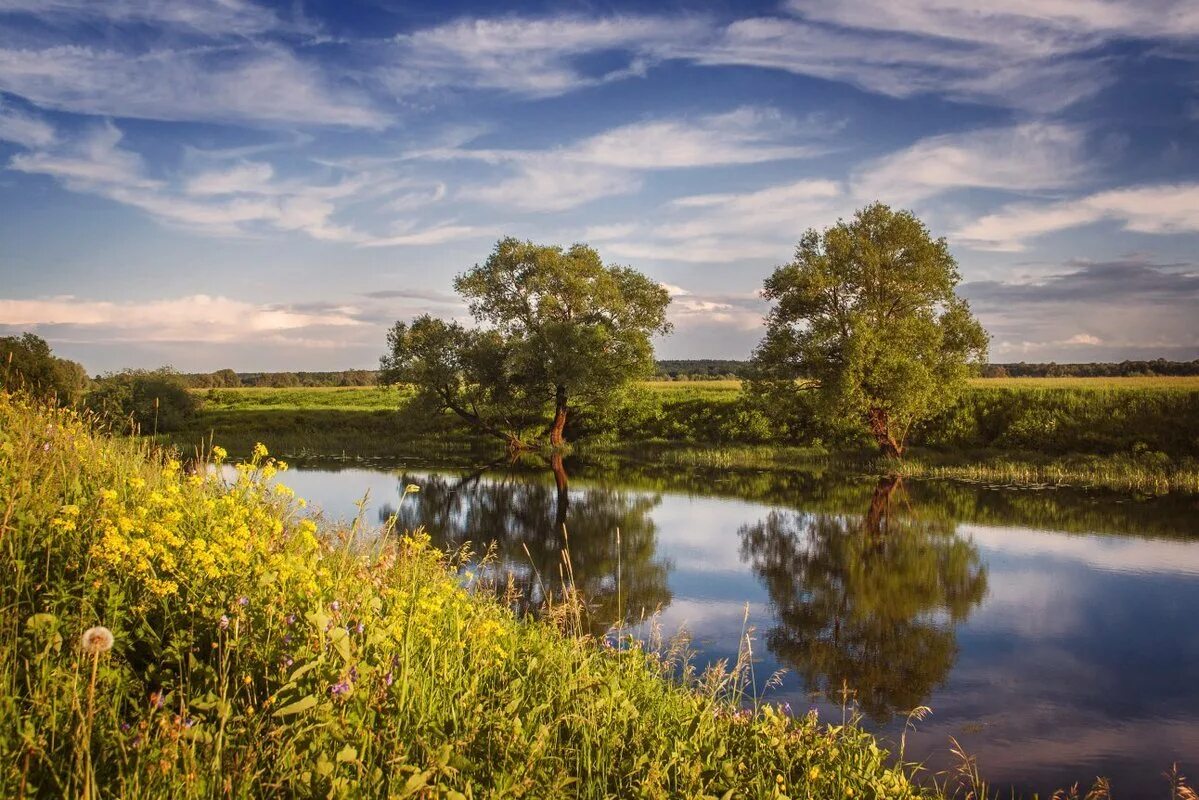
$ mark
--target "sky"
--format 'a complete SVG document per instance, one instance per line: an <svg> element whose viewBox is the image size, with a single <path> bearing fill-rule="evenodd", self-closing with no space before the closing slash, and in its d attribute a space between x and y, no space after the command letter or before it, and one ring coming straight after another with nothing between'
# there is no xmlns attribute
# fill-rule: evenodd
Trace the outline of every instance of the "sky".
<svg viewBox="0 0 1199 800"><path fill-rule="evenodd" d="M1199 358L1199 4L1191 0L780 0L776 2L416 2L293 0L275 5L239 0L0 0L0 336L31 330L93 372L169 364L183 371L324 370L375 366L391 323L425 313L466 319L451 280L485 258L502 235L566 245L587 241L609 262L634 266L670 288L674 333L655 342L663 358L747 358L763 333L762 279L790 258L803 231L828 226L874 200L912 210L949 243L963 276L959 288L992 336L992 362Z"/></svg>

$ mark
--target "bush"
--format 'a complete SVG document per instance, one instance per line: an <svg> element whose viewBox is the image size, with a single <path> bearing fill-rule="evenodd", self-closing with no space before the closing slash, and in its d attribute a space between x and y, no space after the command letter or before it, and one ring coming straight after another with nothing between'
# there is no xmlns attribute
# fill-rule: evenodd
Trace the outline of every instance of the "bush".
<svg viewBox="0 0 1199 800"><path fill-rule="evenodd" d="M25 333L21 336L0 337L0 388L12 391L22 389L37 397L66 406L76 404L81 398L88 379L83 367L75 362L55 357L46 341L31 333Z"/></svg>
<svg viewBox="0 0 1199 800"><path fill-rule="evenodd" d="M196 413L200 402L186 387L182 377L167 366L153 371L133 370L111 373L96 380L86 399L86 407L118 430L130 429L142 433L170 432L181 429Z"/></svg>

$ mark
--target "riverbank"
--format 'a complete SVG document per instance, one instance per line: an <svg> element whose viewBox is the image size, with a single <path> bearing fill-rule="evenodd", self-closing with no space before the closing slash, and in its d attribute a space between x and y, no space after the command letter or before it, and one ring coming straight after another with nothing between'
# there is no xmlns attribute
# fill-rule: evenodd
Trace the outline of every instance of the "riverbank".
<svg viewBox="0 0 1199 800"><path fill-rule="evenodd" d="M545 622L518 619L487 591L469 591L447 557L418 535L377 539L364 528L324 529L302 516L300 502L264 482L286 467L258 449L232 486L187 470L143 441L101 437L70 412L40 410L0 393L0 537L0 791L6 796L33 794L136 797L376 796L923 797L866 732L766 705L742 712L749 680L746 662L684 686L669 679L679 666L663 653L624 642L615 648L573 635L584 608L570 597L559 599Z"/></svg>
<svg viewBox="0 0 1199 800"><path fill-rule="evenodd" d="M817 425L805 408L781 409L771 415L735 381L652 382L641 385L615 411L600 415L581 409L568 432L580 449L593 454L655 452L679 464L768 468L793 463L827 462L840 469L893 471L903 475L1024 486L1067 486L1149 494L1199 494L1199 381L1190 379L998 379L978 380L958 405L920 430L907 458L883 463L859 436ZM503 449L460 425L452 415L418 419L399 411L410 395L406 390L366 387L326 389L220 389L201 392L202 409L186 428L163 438L190 453L215 437L234 454L245 456L257 441L268 441L286 457L385 457L414 453L435 462L487 463Z"/></svg>

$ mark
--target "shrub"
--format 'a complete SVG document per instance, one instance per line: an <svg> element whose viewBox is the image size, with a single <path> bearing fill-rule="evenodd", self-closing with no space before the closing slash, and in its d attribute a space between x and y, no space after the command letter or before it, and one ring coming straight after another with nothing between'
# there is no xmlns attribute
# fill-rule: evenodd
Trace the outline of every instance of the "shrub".
<svg viewBox="0 0 1199 800"><path fill-rule="evenodd" d="M20 336L0 337L0 389L13 390L22 389L40 398L50 400L60 405L73 405L80 400L88 379L83 367L78 363L53 356L51 349L45 340L31 333L25 333Z"/></svg>
<svg viewBox="0 0 1199 800"><path fill-rule="evenodd" d="M131 370L108 374L96 380L86 399L86 406L118 430L129 428L142 433L170 432L180 429L195 415L199 405L197 398L187 389L181 376L169 368L165 367L153 371Z"/></svg>

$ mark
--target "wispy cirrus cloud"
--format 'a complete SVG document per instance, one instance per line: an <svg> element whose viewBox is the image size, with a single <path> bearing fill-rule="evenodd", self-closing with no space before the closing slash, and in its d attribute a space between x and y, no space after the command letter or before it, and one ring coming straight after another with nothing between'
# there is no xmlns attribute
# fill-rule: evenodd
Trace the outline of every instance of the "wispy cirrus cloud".
<svg viewBox="0 0 1199 800"><path fill-rule="evenodd" d="M36 115L25 112L7 103L0 96L0 141L8 141L27 147L44 147L52 144L55 139L54 127Z"/></svg>
<svg viewBox="0 0 1199 800"><path fill-rule="evenodd" d="M1083 129L1058 123L1030 122L1011 126L990 128L924 138L908 147L858 167L851 185L854 196L863 199L877 199L894 204L909 204L943 192L972 188L1025 192L1065 188L1086 177L1090 168L1084 153L1085 133Z"/></svg>
<svg viewBox="0 0 1199 800"><path fill-rule="evenodd" d="M253 125L277 126L287 124L382 129L391 123L391 115L382 111L356 86L340 82L318 63L304 60L289 48L276 43L243 43L231 45L138 51L71 45L36 48L0 47L0 90L16 94L43 108L82 114L173 121L235 122Z"/></svg>
<svg viewBox="0 0 1199 800"><path fill-rule="evenodd" d="M308 23L292 19L284 20L271 8L242 0L189 0L185 2L170 0L105 0L99 3L88 0L0 0L0 15L27 15L58 24L74 24L83 21L113 24L141 24L217 36L245 36L276 31L290 31L310 27Z"/></svg>
<svg viewBox="0 0 1199 800"><path fill-rule="evenodd" d="M952 238L977 249L1013 252L1023 251L1030 240L1042 235L1105 221L1114 222L1127 231L1151 234L1199 233L1199 183L1178 183L1116 188L1061 201L1013 204L986 215L958 229Z"/></svg>
<svg viewBox="0 0 1199 800"><path fill-rule="evenodd" d="M483 90L500 90L530 97L546 97L643 74L662 47L672 39L703 37L709 24L701 18L642 16L562 16L540 18L528 17L465 18L395 37L394 66L384 68L381 73L390 87L401 94L434 88L461 88ZM580 56L601 52L623 54L619 65L588 71L579 65Z"/></svg>
<svg viewBox="0 0 1199 800"><path fill-rule="evenodd" d="M475 161L507 168L510 176L468 189L468 196L488 203L532 211L562 211L604 197L635 192L642 186L641 173L652 171L761 163L811 157L829 150L827 142L816 139L836 130L837 125L826 120L798 120L771 108L743 107L726 112L691 118L652 119L620 126L547 150L505 150L459 147L416 151L407 157L414 159Z"/></svg>
<svg viewBox="0 0 1199 800"><path fill-rule="evenodd" d="M164 222L207 234L223 236L254 236L266 231L298 232L317 240L369 247L437 244L479 234L480 228L443 221L422 226L410 218L393 219L388 231L375 234L336 219L345 206L369 200L386 201L413 188L413 181L392 171L374 170L363 172L331 171L320 180L278 177L271 163L247 160L169 180L154 176L138 153L123 146L123 134L111 121L57 147L38 149L16 154L7 165L13 171L50 176L72 191L97 195L140 210Z"/></svg>

